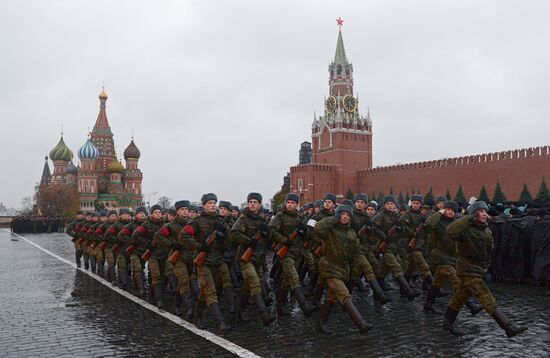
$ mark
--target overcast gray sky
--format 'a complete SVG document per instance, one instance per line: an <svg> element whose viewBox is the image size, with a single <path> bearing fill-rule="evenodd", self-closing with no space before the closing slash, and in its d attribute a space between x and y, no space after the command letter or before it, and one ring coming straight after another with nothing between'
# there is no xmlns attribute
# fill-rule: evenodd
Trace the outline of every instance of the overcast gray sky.
<svg viewBox="0 0 550 358"><path fill-rule="evenodd" d="M259 191L269 199L279 188L289 167L297 163L300 142L310 139L310 127L314 112L321 113L328 88L327 66L334 55L338 29L335 21L340 15L344 20L343 32L347 55L354 65L355 90L359 93L361 113L370 107L374 128L374 165L385 165L548 144L550 103L548 92L550 81L550 3L546 1L390 1L186 1L19 1L1 1L0 22L0 162L3 169L0 178L0 202L19 208L23 196L31 195L34 184L40 179L45 155L57 144L62 123L66 142L75 153L86 140L87 129L93 127L99 108L98 94L104 81L108 95L107 112L119 154L128 145L133 127L141 154L140 166L144 174L144 195L155 192L172 198L198 200L203 192L216 192L219 198L241 203L249 191Z"/></svg>

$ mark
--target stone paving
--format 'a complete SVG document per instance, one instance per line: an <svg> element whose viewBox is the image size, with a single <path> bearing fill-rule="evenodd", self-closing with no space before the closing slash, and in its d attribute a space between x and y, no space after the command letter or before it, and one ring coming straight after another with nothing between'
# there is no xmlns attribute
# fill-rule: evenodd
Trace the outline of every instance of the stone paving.
<svg viewBox="0 0 550 358"><path fill-rule="evenodd" d="M7 231L0 229L0 311L0 356L16 357L57 356L145 356L226 357L234 354L217 345L124 297L69 265L47 254ZM484 311L472 319L465 311L461 312L457 326L466 333L463 337L456 338L441 330L442 317L422 313L423 297L411 303L398 297L398 291L391 291L395 301L383 306L373 303L371 298L355 293L355 299L361 311L376 327L366 336L360 336L347 316L338 309L333 310L330 326L336 334L329 336L320 335L315 329L318 312L307 320L296 307L291 318L285 317L267 329L262 327L253 310L251 323L238 323L224 338L258 355L265 357L485 357L550 357L550 302L543 299L544 289L527 286L489 284L501 308L516 322L531 325L526 333L509 340L492 319ZM74 253L69 237L63 234L23 235L44 248L72 262ZM449 298L440 298L438 305L442 309Z"/></svg>

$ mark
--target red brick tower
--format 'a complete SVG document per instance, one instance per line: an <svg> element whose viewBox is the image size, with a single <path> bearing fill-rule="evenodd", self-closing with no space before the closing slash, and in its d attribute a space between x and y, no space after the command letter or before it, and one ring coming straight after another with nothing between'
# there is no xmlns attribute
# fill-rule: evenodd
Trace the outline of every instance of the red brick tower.
<svg viewBox="0 0 550 358"><path fill-rule="evenodd" d="M300 193L303 200L310 201L319 198L327 192L333 192L341 199L349 189L356 193L357 188L356 177L356 170L367 168L372 168L372 123L369 114L363 116L359 114L359 102L353 88L353 65L347 59L341 30L342 20L338 20L339 29L335 57L329 67L329 94L324 103L324 115L314 118L312 126L312 163L291 168L291 191Z"/></svg>
<svg viewBox="0 0 550 358"><path fill-rule="evenodd" d="M106 103L108 96L103 89L99 96L100 102L100 108L96 122L91 133L91 141L97 148L100 154L96 161L96 168L98 176L98 193L107 193L110 179L109 176L108 166L115 157L115 153L113 137L106 113Z"/></svg>

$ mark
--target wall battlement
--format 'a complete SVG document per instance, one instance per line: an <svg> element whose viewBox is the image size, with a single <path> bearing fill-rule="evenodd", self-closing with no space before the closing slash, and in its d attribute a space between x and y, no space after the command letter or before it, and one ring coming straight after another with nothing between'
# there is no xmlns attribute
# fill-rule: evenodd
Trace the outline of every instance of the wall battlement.
<svg viewBox="0 0 550 358"><path fill-rule="evenodd" d="M290 172L293 173L297 173L311 171L309 170L316 172L329 172L333 170L334 166L327 164L318 164L310 163L308 164L303 164L294 166L290 168Z"/></svg>

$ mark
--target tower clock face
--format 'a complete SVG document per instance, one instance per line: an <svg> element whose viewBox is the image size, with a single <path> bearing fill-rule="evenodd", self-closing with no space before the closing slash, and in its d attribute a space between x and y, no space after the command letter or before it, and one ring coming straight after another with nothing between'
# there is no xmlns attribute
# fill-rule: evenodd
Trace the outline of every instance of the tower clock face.
<svg viewBox="0 0 550 358"><path fill-rule="evenodd" d="M342 102L342 103L344 110L351 113L351 112L355 112L357 108L357 102L355 98L351 95L347 95L343 97Z"/></svg>
<svg viewBox="0 0 550 358"><path fill-rule="evenodd" d="M337 105L337 101L335 97L334 96L330 96L326 101L325 106L326 111L329 113L335 113Z"/></svg>

